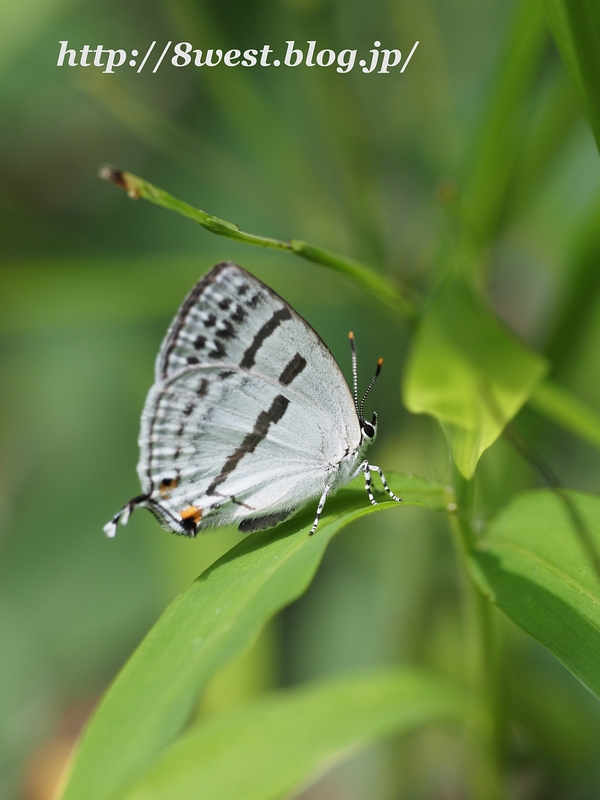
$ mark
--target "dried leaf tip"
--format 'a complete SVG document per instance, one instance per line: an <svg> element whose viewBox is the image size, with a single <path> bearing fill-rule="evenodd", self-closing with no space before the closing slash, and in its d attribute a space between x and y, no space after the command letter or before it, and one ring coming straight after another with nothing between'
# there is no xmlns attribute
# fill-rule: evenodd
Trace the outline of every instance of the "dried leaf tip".
<svg viewBox="0 0 600 800"><path fill-rule="evenodd" d="M139 200L140 194L138 187L129 179L129 175L125 171L109 166L105 166L99 170L99 176L104 179L125 190L130 198Z"/></svg>

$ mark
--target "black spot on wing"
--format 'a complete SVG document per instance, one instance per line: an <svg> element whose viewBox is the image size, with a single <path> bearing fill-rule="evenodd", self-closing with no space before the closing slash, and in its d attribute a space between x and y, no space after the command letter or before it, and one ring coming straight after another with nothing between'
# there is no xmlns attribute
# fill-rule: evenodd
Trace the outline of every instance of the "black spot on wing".
<svg viewBox="0 0 600 800"><path fill-rule="evenodd" d="M207 394L209 386L209 382L206 378L202 378L198 387L196 393L199 397L203 397Z"/></svg>
<svg viewBox="0 0 600 800"><path fill-rule="evenodd" d="M191 537L195 537L197 533L198 529L198 523L191 517L189 518L181 519L180 525L184 532L184 535L187 535Z"/></svg>
<svg viewBox="0 0 600 800"><path fill-rule="evenodd" d="M307 364L306 359L297 352L284 368L279 378L279 382L284 385L288 385L303 371Z"/></svg>
<svg viewBox="0 0 600 800"><path fill-rule="evenodd" d="M219 377L221 380L225 380L232 375L235 374L233 370L225 370L219 373Z"/></svg>
<svg viewBox="0 0 600 800"><path fill-rule="evenodd" d="M257 332L251 344L244 353L240 366L247 369L251 367L255 362L257 352L263 344L273 333L283 321L291 319L291 313L287 307L283 307L274 312L271 317Z"/></svg>
<svg viewBox="0 0 600 800"><path fill-rule="evenodd" d="M219 341L215 341L214 344L215 349L209 352L209 357L213 359L223 359L226 355L226 351L224 345Z"/></svg>
<svg viewBox="0 0 600 800"><path fill-rule="evenodd" d="M195 339L194 344L194 348L198 350L199 350L205 347L206 343L207 340L205 336L201 335L200 335Z"/></svg>
<svg viewBox="0 0 600 800"><path fill-rule="evenodd" d="M186 416L190 416L193 411L195 407L195 403L189 403L184 410L184 415Z"/></svg>
<svg viewBox="0 0 600 800"><path fill-rule="evenodd" d="M238 304L235 309L231 316L231 319L233 322L242 323L246 317L247 313L242 306Z"/></svg>
<svg viewBox="0 0 600 800"><path fill-rule="evenodd" d="M223 310L228 310L230 306L232 301L231 299L226 297L226 298L222 299L218 304L219 308Z"/></svg>
<svg viewBox="0 0 600 800"><path fill-rule="evenodd" d="M185 300L175 320L165 345L161 373L163 377L167 376L170 366L171 357L179 345L181 332L187 323L190 312L194 309L202 296L213 284L227 264L223 263L215 267L194 287Z"/></svg>
<svg viewBox="0 0 600 800"><path fill-rule="evenodd" d="M267 437L270 425L279 422L285 413L290 401L284 395L277 395L272 402L268 411L261 411L257 418L252 431L246 435L241 443L228 458L222 468L220 473L209 486L206 493L210 495L215 494L215 490L235 469L244 456L253 452L260 443Z"/></svg>
<svg viewBox="0 0 600 800"><path fill-rule="evenodd" d="M188 365L193 365L198 364L200 363L198 358L193 356L189 356L186 360Z"/></svg>
<svg viewBox="0 0 600 800"><path fill-rule="evenodd" d="M192 322L190 316L194 311L199 311L205 328L215 327L219 320L219 314L209 313L211 305L215 303L215 295L221 298L219 302L225 304L230 311L234 308L235 300L225 297L215 287L216 282L228 295L236 292L241 297L247 296L253 284L247 280L251 277L241 268L227 262L222 262L214 267L201 279L187 296L174 321L161 351L160 374L165 378L171 370L173 356L177 355L174 366L179 368L181 357L185 357L185 352L189 347L189 340L182 341L181 334L190 324L192 332L198 323L198 316ZM231 317L232 322L243 322L247 312L238 303ZM257 304L262 298L262 294L255 294Z"/></svg>
<svg viewBox="0 0 600 800"><path fill-rule="evenodd" d="M222 323L222 328L216 330L216 336L225 339L229 339L233 338L235 334L235 330L232 324L229 320L224 320Z"/></svg>

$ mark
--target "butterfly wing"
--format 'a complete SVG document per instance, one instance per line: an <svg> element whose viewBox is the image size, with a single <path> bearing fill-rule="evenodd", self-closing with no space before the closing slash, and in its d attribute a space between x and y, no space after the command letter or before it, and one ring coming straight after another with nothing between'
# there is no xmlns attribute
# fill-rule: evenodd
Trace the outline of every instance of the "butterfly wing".
<svg viewBox="0 0 600 800"><path fill-rule="evenodd" d="M215 266L189 293L167 334L156 363L156 379L145 405L140 436L141 458L137 469L151 508L165 526L177 532L193 531L237 521L244 530L274 525L309 499L319 496L343 457L359 448L361 436L353 400L345 380L329 350L313 329L275 292L240 267L227 263Z"/></svg>
<svg viewBox="0 0 600 800"><path fill-rule="evenodd" d="M157 358L155 373L155 382L164 381L183 368L200 362L224 364L280 381L315 401L335 419L345 434L354 439L361 438L352 396L336 362L323 341L310 325L269 287L242 268L228 261L217 265L198 282L185 299L168 331Z"/></svg>

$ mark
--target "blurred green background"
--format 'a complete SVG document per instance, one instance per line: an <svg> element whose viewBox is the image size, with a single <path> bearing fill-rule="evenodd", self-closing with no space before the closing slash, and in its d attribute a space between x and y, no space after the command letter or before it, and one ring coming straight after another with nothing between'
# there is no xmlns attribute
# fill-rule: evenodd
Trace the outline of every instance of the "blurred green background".
<svg viewBox="0 0 600 800"><path fill-rule="evenodd" d="M519 3L469 0L263 0L259 2L7 0L0 5L0 477L0 797L46 800L81 722L132 649L172 598L240 536L228 530L185 542L164 532L149 514L138 513L112 542L102 535L102 525L139 488L136 475L138 423L159 343L180 301L199 276L220 260L236 260L281 293L321 334L349 376L348 329L356 333L363 386L381 355L385 369L368 405L379 412L380 434L372 459L384 468L416 473L443 484L452 477L442 432L430 418L410 416L401 405L399 389L409 332L345 278L295 258L232 243L149 203L135 203L96 175L105 162L135 172L188 202L253 232L284 239L295 237L349 255L404 281L416 297L427 295L451 254L455 227L453 198L469 185L502 78ZM511 109L505 133L508 178L483 238L488 268L482 280L499 315L528 342L551 357L554 378L600 409L599 155L544 22L541 8L527 30L527 81ZM219 675L202 701L204 710L226 708L267 687L292 684L352 668L404 661L432 666L451 677L462 675L459 596L454 559L444 521L409 508L367 519L335 539L309 592L271 624L252 651ZM600 711L597 701L547 652L499 615L511 670L506 686L512 727L508 748L514 798L597 798L600 784ZM332 69L178 69L165 62L157 73L55 67L60 42L144 51L150 42L189 41L198 48L283 48L289 39L332 49L382 47L418 48L405 74L339 74ZM302 795L303 799L464 798L464 744L447 731L428 731L371 750L340 765ZM600 492L599 453L525 408L515 424L568 487ZM478 471L477 508L483 522L518 489L542 484L533 469L502 439L485 454Z"/></svg>

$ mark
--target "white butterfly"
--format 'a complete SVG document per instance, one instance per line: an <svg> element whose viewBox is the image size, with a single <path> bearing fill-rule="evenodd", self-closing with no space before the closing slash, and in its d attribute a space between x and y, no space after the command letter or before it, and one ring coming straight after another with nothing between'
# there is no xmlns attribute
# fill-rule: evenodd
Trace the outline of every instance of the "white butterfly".
<svg viewBox="0 0 600 800"><path fill-rule="evenodd" d="M376 414L370 422L363 418L364 402L381 369L382 359L359 407L354 339L351 333L354 397L330 351L315 331L277 293L234 263L220 263L204 276L188 295L170 327L157 357L154 382L142 413L138 473L144 493L128 502L103 529L108 536L114 536L119 519L125 525L133 508L146 506L168 531L194 537L199 531L235 523L244 533L270 528L287 518L311 500L320 498L310 534L314 534L327 497L360 473L364 473L370 502L376 504L371 489L371 471L377 471L390 498L401 503L388 487L381 470L362 457L376 435Z"/></svg>

